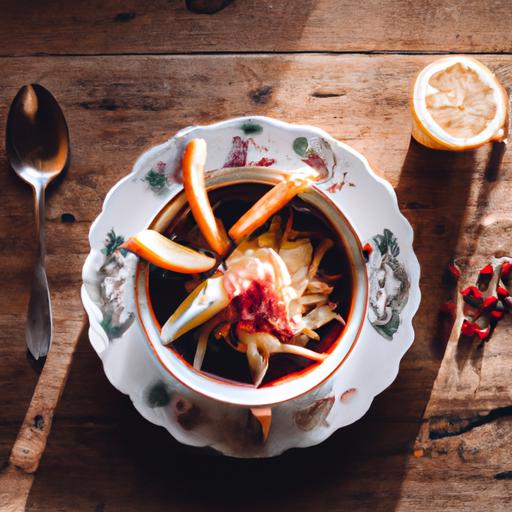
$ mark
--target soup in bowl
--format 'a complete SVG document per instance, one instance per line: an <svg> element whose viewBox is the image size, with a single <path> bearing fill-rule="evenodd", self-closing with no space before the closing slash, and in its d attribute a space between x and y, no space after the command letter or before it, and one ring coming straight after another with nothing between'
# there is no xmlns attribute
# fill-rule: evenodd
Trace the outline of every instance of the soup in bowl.
<svg viewBox="0 0 512 512"><path fill-rule="evenodd" d="M340 209L319 189L313 186L294 198L272 216L224 259L220 261L216 271L187 274L166 270L141 260L137 272L136 300L139 318L151 350L167 374L200 395L224 402L249 407L282 403L310 392L326 381L340 366L356 342L366 311L368 288L364 256L357 236ZM249 208L283 179L283 172L269 168L245 167L208 171L206 178L208 196L215 212L227 229ZM229 304L214 314L223 317L207 333L200 366L196 365L198 345L209 319L194 326L167 344L163 336L168 319L181 307L185 314L194 305L186 299L201 286L222 279L237 282L248 277L249 286L236 296L228 296ZM171 240L214 257L205 247L205 241L193 217L186 194L182 191L172 198L148 226ZM284 310L272 303L281 297L276 291L276 278L269 280L266 291L264 273L258 278L259 267L253 261L259 258L267 260L270 251L276 253L286 267L292 287L300 288L290 302L299 304L301 328L294 332L275 311ZM278 345L263 363L265 371L255 375L248 361L247 346L239 346L248 338L267 333L270 339L287 346L283 351ZM257 351L256 358L265 359L265 346ZM206 310L214 297L204 293ZM240 322L250 334L241 334ZM301 276L308 282L297 283ZM234 266L239 274L231 274Z"/></svg>

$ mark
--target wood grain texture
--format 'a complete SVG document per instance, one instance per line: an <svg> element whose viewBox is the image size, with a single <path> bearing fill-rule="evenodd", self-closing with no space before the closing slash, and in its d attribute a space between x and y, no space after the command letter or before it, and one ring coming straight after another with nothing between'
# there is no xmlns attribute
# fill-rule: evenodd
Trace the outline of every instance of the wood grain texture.
<svg viewBox="0 0 512 512"><path fill-rule="evenodd" d="M85 323L84 314L70 313L63 305L63 299L58 292L51 295L57 306L53 311L54 331L51 350L47 358L38 381L30 403L10 454L7 464L0 472L0 510L5 510L11 512L17 512L25 510L26 503L34 478L34 474L37 470L44 452L51 429L54 413L64 389L71 366L72 360L81 330L85 333Z"/></svg>
<svg viewBox="0 0 512 512"><path fill-rule="evenodd" d="M289 510L508 510L512 494L510 438L512 430L510 415L505 414L459 435L430 439L431 418L465 419L512 406L510 324L504 321L480 355L459 360L453 335L448 344L438 325L438 308L453 292L442 285L440 277L453 254L463 259L465 279L469 280L495 250L510 251L512 205L510 201L512 156L506 151L499 166L490 146L460 154L431 151L411 141L407 96L410 80L433 56L301 55L213 56L139 56L4 58L0 84L5 99L0 105L0 131L4 127L8 102L22 83L37 81L50 89L61 103L70 127L73 161L67 176L48 196L48 272L56 309L73 321L73 326L61 326L65 333L75 329L81 314L79 291L81 266L88 249L87 228L99 212L105 194L119 178L128 173L138 154L190 123L206 123L237 115L260 114L316 125L364 153L376 169L396 187L400 206L415 229L415 246L422 268L422 304L415 319L416 341L404 359L396 382L376 400L363 420L339 432L318 448L292 451L277 459L266 461L236 461L181 447L160 429L147 423L133 409L129 400L114 390L104 377L100 363L83 335L80 339L69 381L54 419L54 428L27 504L30 511L87 510L240 510ZM0 160L1 207L0 212L0 266L4 271L0 316L3 342L0 346L0 454L5 461L29 400L34 381L25 361L23 323L28 293L33 246L30 191L12 175L3 156ZM481 56L507 87L512 86L512 56ZM72 214L75 222L63 222L62 214ZM423 456L415 457L413 451L421 449Z"/></svg>
<svg viewBox="0 0 512 512"><path fill-rule="evenodd" d="M447 2L441 0L395 1L369 0L365 2L354 0L237 0L213 4L229 4L214 14L197 14L187 9L185 0L154 0L142 2L135 0L116 0L108 2L89 0L62 3L58 0L48 0L44 2L2 0L0 23L0 55L162 53L221 52L292 52L299 51L374 52L402 51L411 52L510 52L512 48L510 4L505 1L458 0Z"/></svg>

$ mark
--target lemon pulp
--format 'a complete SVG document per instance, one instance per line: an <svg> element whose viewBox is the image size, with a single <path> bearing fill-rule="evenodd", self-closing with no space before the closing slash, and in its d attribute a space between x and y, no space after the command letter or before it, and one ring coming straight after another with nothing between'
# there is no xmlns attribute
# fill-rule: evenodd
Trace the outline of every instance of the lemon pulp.
<svg viewBox="0 0 512 512"><path fill-rule="evenodd" d="M497 109L493 89L486 84L475 70L465 67L460 62L436 73L430 78L426 101L426 105L432 117L441 128L452 136L463 139L472 137L484 131L489 124L495 117Z"/></svg>

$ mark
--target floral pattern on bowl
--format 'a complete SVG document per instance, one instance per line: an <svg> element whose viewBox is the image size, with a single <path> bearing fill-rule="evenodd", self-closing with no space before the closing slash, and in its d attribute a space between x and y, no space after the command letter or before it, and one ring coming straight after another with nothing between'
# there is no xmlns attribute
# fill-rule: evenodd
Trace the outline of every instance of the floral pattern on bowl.
<svg viewBox="0 0 512 512"><path fill-rule="evenodd" d="M372 250L369 256L369 305L368 316L372 325L384 338L391 340L399 328L401 320L401 313L407 302L409 294L410 282L406 267L399 261L400 249L397 239L389 229L384 229L383 234L379 234L373 237L370 243Z"/></svg>

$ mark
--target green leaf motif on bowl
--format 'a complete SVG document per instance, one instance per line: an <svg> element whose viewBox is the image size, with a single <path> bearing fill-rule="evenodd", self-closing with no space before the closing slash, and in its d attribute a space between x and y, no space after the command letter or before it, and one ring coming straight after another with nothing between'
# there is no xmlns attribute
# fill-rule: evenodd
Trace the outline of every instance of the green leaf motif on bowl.
<svg viewBox="0 0 512 512"><path fill-rule="evenodd" d="M108 257L112 255L117 249L125 241L123 236L118 236L113 228L107 233L104 243L105 247L100 250L104 255ZM120 253L125 256L127 252L125 248L120 249Z"/></svg>
<svg viewBox="0 0 512 512"><path fill-rule="evenodd" d="M243 123L240 127L240 128L246 136L247 135L256 135L262 133L263 129L263 127L259 124L255 122L251 121L248 121Z"/></svg>
<svg viewBox="0 0 512 512"><path fill-rule="evenodd" d="M165 162L159 161L156 165L149 170L142 179L149 187L154 193L159 194L165 190L169 184L169 178L166 173L166 169L167 165Z"/></svg>
<svg viewBox="0 0 512 512"><path fill-rule="evenodd" d="M306 164L318 172L318 180L321 181L326 179L333 175L337 162L336 156L329 142L324 137L312 137L308 139L305 137L298 137L293 142L293 150L301 159Z"/></svg>
<svg viewBox="0 0 512 512"><path fill-rule="evenodd" d="M100 323L101 326L104 330L107 335L109 340L120 338L132 323L134 318L130 317L129 316L129 320L119 324L113 319L113 314L103 311L103 318Z"/></svg>
<svg viewBox="0 0 512 512"><path fill-rule="evenodd" d="M384 229L383 235L375 235L374 240L383 256L389 249L390 254L396 258L400 254L400 249L396 238L393 234L389 229Z"/></svg>
<svg viewBox="0 0 512 512"><path fill-rule="evenodd" d="M168 405L170 401L170 393L165 383L161 382L157 382L150 387L147 391L146 396L146 401L149 407L153 408L164 407Z"/></svg>
<svg viewBox="0 0 512 512"><path fill-rule="evenodd" d="M309 146L308 141L306 137L299 137L294 140L293 144L293 148L296 154L303 158L307 156L307 154Z"/></svg>

